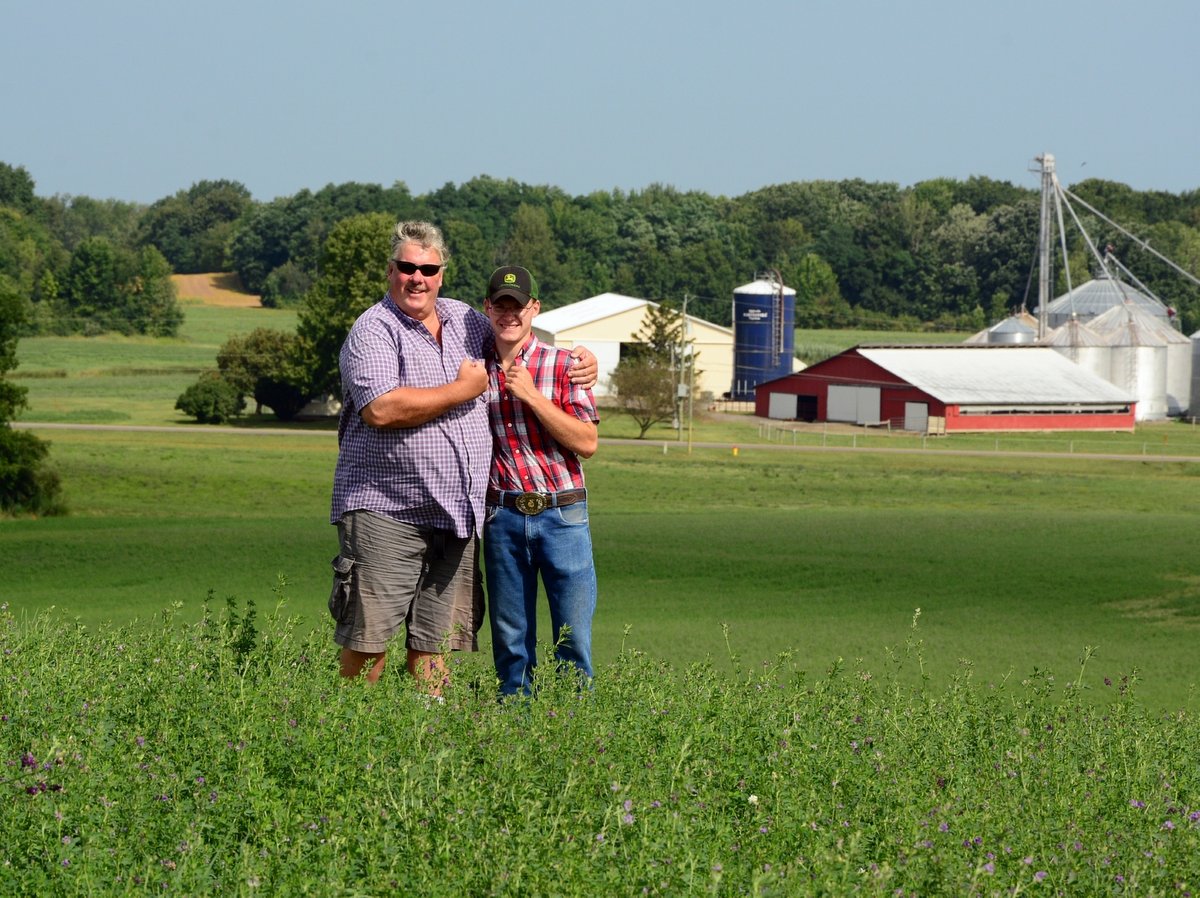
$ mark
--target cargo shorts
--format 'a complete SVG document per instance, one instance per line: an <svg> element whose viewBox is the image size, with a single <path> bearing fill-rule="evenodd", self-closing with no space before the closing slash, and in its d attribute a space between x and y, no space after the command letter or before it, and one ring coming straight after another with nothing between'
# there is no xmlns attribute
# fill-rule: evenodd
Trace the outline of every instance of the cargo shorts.
<svg viewBox="0 0 1200 898"><path fill-rule="evenodd" d="M484 617L484 601L479 566L479 549L477 537L459 538L451 532L399 522L374 513L360 510L347 513L338 523L339 553L333 560L333 584L328 607L335 621L335 642L342 647L372 655L383 653L402 625L406 628L406 649L437 654L449 650L478 650L477 635Z"/></svg>

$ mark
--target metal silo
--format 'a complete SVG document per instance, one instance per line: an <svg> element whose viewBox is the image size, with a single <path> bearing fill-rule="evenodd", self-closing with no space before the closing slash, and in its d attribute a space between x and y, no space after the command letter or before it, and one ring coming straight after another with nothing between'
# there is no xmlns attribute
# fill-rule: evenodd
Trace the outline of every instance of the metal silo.
<svg viewBox="0 0 1200 898"><path fill-rule="evenodd" d="M1168 316L1167 308L1157 299L1147 295L1129 284L1107 274L1102 274L1091 280L1087 281L1047 304L1047 325L1055 329L1073 318L1089 322L1115 307L1133 306L1146 313L1166 320Z"/></svg>
<svg viewBox="0 0 1200 898"><path fill-rule="evenodd" d="M736 400L752 400L757 384L792 373L794 353L795 290L784 286L777 276L767 275L735 289L733 295L734 352L734 375L730 396Z"/></svg>
<svg viewBox="0 0 1200 898"><path fill-rule="evenodd" d="M1200 331L1196 331L1190 338L1192 345L1192 369L1191 390L1189 408L1190 417L1200 417Z"/></svg>
<svg viewBox="0 0 1200 898"><path fill-rule="evenodd" d="M1112 350L1105 336L1097 333L1087 325L1077 319L1072 319L1048 334L1041 344L1053 348L1076 364L1093 374L1111 382L1111 358Z"/></svg>
<svg viewBox="0 0 1200 898"><path fill-rule="evenodd" d="M1113 308L1092 320L1091 327L1099 333L1107 337L1110 348L1110 382L1129 391L1137 400L1136 421L1164 419L1167 415L1167 343L1159 333L1145 321L1144 314L1131 305Z"/></svg>

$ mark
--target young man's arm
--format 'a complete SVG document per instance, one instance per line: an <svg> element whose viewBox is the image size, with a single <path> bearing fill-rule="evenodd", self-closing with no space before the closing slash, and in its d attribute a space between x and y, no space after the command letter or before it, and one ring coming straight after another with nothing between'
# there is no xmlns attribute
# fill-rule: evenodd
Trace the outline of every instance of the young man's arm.
<svg viewBox="0 0 1200 898"><path fill-rule="evenodd" d="M382 429L394 429L418 426L433 420L456 406L474 399L483 393L487 386L488 378L485 362L467 359L460 366L457 378L449 384L437 387L399 387L377 397L365 406L360 413L362 420L369 426Z"/></svg>
<svg viewBox="0 0 1200 898"><path fill-rule="evenodd" d="M551 437L562 446L581 458L590 458L596 451L598 444L598 429L594 422L582 420L557 406L537 388L530 373L522 364L516 363L505 369L505 385L507 390L530 409Z"/></svg>

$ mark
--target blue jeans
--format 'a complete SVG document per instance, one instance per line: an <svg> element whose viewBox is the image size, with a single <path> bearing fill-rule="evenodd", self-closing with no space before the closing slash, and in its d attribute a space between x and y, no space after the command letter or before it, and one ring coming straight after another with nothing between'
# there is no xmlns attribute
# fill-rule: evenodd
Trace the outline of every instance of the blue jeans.
<svg viewBox="0 0 1200 898"><path fill-rule="evenodd" d="M586 501L559 508L549 508L536 515L527 515L515 509L488 505L484 530L484 554L494 661L502 695L530 693L533 670L536 665L536 638L538 579L539 572L548 600L556 648L555 657L560 663L572 665L587 678L593 677L591 650L591 625L598 595Z"/></svg>

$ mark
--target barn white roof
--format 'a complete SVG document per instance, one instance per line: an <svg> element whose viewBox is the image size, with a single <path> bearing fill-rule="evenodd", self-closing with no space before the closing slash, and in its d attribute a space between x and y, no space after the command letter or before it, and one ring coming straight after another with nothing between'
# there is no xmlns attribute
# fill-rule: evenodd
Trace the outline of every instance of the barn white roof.
<svg viewBox="0 0 1200 898"><path fill-rule="evenodd" d="M534 320L534 328L553 335L578 327L583 326L635 309L659 305L651 301L613 293L606 293L547 311L539 313ZM688 321L694 324L701 324L714 331L732 335L731 330L688 314Z"/></svg>
<svg viewBox="0 0 1200 898"><path fill-rule="evenodd" d="M645 306L653 304L649 301L614 293L605 293L538 314L534 321L534 326L543 331L554 334Z"/></svg>
<svg viewBox="0 0 1200 898"><path fill-rule="evenodd" d="M1127 392L1080 367L1052 348L1033 346L1002 346L955 345L934 347L857 347L860 355L942 402L959 405L998 404L1073 404L1128 403L1135 399Z"/></svg>

